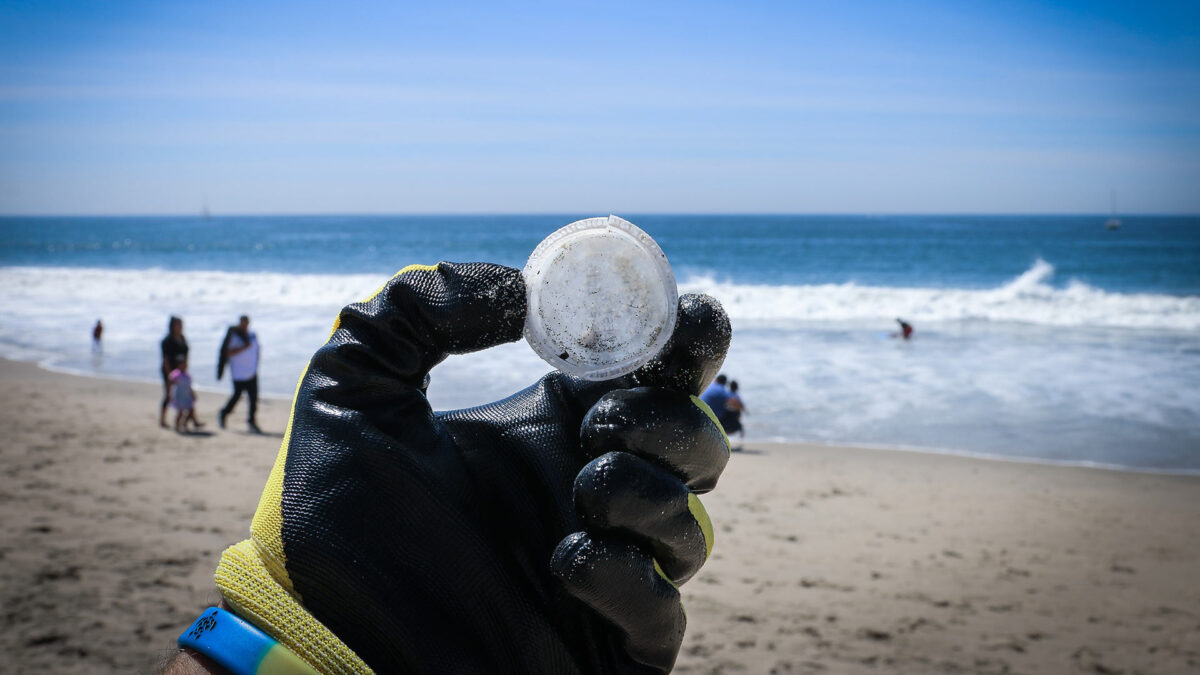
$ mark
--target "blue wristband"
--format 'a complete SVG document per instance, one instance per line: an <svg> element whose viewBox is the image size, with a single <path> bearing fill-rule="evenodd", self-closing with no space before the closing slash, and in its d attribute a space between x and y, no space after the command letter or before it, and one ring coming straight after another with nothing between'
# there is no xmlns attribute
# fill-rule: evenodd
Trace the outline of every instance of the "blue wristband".
<svg viewBox="0 0 1200 675"><path fill-rule="evenodd" d="M280 675L295 674L314 675L317 671L261 630L233 613L214 607L205 611L176 641L179 646L193 649L211 659L235 675Z"/></svg>

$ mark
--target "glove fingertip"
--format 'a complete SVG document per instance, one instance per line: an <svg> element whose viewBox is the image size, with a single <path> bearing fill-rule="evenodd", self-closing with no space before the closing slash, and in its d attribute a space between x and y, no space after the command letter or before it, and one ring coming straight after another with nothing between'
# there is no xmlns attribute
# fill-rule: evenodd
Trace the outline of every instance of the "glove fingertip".
<svg viewBox="0 0 1200 675"><path fill-rule="evenodd" d="M563 581L577 577L579 573L575 568L586 565L588 561L587 549L590 543L590 537L584 532L575 532L564 538L555 549L551 557L551 570L554 576Z"/></svg>
<svg viewBox="0 0 1200 675"><path fill-rule="evenodd" d="M672 668L682 642L686 620L678 590L657 565L654 559L632 544L617 540L597 539L584 532L576 532L563 539L554 552L551 563L552 571L570 594L590 607L624 633L625 651L637 662L667 672Z"/></svg>
<svg viewBox="0 0 1200 675"><path fill-rule="evenodd" d="M732 336L730 321L720 302L711 296L700 294L685 294L680 296L676 327L670 339L658 355L631 375L640 386L657 386L697 395L716 375L724 361Z"/></svg>

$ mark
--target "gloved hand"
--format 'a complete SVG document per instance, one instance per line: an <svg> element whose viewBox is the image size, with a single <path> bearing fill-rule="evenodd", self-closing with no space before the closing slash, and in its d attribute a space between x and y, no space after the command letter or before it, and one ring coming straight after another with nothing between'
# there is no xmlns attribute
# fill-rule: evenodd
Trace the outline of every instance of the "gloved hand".
<svg viewBox="0 0 1200 675"><path fill-rule="evenodd" d="M252 537L223 554L215 579L230 606L316 667L330 672L543 673L665 672L672 668L686 623L676 584L693 575L712 549L712 528L695 494L712 489L728 458L728 441L712 414L695 396L717 372L729 343L730 325L719 303L705 296L681 296L676 332L657 358L628 376L607 382L588 382L555 372L509 398L478 408L434 414L425 398L429 370L448 356L520 339L526 310L525 287L519 271L493 264L444 264L404 268L369 299L343 308L326 345L312 359L297 389L289 427L251 527Z"/></svg>

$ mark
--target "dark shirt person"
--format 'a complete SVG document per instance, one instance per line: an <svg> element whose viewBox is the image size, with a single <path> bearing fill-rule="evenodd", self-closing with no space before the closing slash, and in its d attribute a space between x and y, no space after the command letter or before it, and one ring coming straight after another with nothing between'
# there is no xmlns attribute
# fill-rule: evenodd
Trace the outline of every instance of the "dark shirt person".
<svg viewBox="0 0 1200 675"><path fill-rule="evenodd" d="M890 337L900 337L905 340L910 340L914 330L910 324L901 319L897 318L896 320L901 329L899 333L893 333Z"/></svg>
<svg viewBox="0 0 1200 675"><path fill-rule="evenodd" d="M748 411L738 392L739 386L736 381L729 382L729 396L725 404L724 416L719 418L727 434L731 434L738 433L744 435L743 428L741 422L741 415L748 412Z"/></svg>
<svg viewBox="0 0 1200 675"><path fill-rule="evenodd" d="M169 376L178 360L187 358L189 349L187 341L183 334L183 320L176 316L171 316L168 325L168 333L161 343L161 361L160 366L164 389L160 412L160 427L169 428L166 421L166 414L170 399L170 387Z"/></svg>
<svg viewBox="0 0 1200 675"><path fill-rule="evenodd" d="M521 271L497 265L443 263L405 267L370 298L343 308L328 339L304 369L282 446L251 524L251 538L224 551L215 576L226 609L209 608L179 639L184 647L166 672L221 672L214 662L249 673L269 658L301 660L317 671L396 673L666 673L673 667L686 624L678 586L693 575L712 552L713 528L697 495L712 490L729 457L728 441L696 396L723 362L731 332L720 303L705 296L681 295L675 333L653 361L618 379L593 383L553 371L525 390L487 406L434 413L425 396L429 371L447 357L520 340L527 310Z"/></svg>

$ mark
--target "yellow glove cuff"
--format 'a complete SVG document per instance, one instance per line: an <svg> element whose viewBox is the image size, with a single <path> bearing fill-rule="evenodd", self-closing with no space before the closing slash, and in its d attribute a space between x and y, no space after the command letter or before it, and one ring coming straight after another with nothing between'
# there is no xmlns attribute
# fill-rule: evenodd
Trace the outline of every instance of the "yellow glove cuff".
<svg viewBox="0 0 1200 675"><path fill-rule="evenodd" d="M281 534L282 522L281 505L284 469L291 432L291 417L251 527L252 537L224 550L215 573L215 582L226 602L242 617L262 630L320 672L331 674L364 675L374 673L362 659L306 610L296 597L286 570Z"/></svg>
<svg viewBox="0 0 1200 675"><path fill-rule="evenodd" d="M314 617L272 577L255 541L251 539L243 541L225 550L218 565L215 575L216 584L225 600L236 613L262 630L320 672L329 674L364 675L374 673L355 653Z"/></svg>

